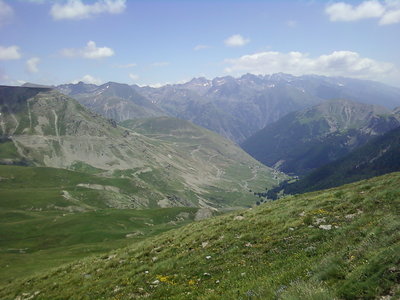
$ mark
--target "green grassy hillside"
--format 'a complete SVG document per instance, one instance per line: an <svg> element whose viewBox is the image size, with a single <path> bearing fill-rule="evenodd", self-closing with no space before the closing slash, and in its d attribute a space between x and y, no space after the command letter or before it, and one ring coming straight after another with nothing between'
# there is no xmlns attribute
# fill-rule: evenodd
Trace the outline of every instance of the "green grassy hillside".
<svg viewBox="0 0 400 300"><path fill-rule="evenodd" d="M135 298L158 299L391 299L400 298L400 220L398 216L400 209L400 172L387 175L324 191L289 197L264 204L259 207L190 224L181 228L158 235L105 255L84 259L24 280L17 280L0 288L0 298L5 299L106 299L131 299Z"/></svg>
<svg viewBox="0 0 400 300"><path fill-rule="evenodd" d="M0 165L0 193L1 197L0 206L7 209L22 209L41 210L53 207L66 211L80 211L93 210L101 208L134 208L134 200L131 195L145 193L145 191L133 181L126 178L121 178L97 176L86 173L54 168L40 167L28 167ZM120 201L116 202L114 199L118 197Z"/></svg>
<svg viewBox="0 0 400 300"><path fill-rule="evenodd" d="M198 215L199 208L171 208L138 210L119 207L122 203L130 203L130 194L138 193L138 189L129 179L99 177L83 173L59 169L49 168L6 166L0 166L0 283L5 283L71 261L98 253L103 253L170 229L178 227L193 221Z"/></svg>

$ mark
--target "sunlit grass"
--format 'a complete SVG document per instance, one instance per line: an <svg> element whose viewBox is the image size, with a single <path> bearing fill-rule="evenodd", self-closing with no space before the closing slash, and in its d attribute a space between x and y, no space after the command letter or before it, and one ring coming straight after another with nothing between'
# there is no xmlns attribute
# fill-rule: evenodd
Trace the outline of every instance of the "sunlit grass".
<svg viewBox="0 0 400 300"><path fill-rule="evenodd" d="M27 281L16 281L0 290L1 298L13 298L24 293L32 296L36 291L41 299L122 299L137 298L166 299L373 299L383 296L399 297L400 223L398 216L400 209L400 172L329 190L290 197L267 203L250 210L245 210L199 222L192 223L179 229L166 232L105 255L84 259L34 277Z"/></svg>

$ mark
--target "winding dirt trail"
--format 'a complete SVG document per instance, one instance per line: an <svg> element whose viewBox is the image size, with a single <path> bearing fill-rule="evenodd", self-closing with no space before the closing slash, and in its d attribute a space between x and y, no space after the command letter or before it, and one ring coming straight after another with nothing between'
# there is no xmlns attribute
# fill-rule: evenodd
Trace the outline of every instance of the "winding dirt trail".
<svg viewBox="0 0 400 300"><path fill-rule="evenodd" d="M252 171L251 170L253 176L250 178L244 181L244 184L241 184L242 188L246 190L250 189L249 188L248 185L250 181L252 181L257 178L258 172L258 168L253 168Z"/></svg>

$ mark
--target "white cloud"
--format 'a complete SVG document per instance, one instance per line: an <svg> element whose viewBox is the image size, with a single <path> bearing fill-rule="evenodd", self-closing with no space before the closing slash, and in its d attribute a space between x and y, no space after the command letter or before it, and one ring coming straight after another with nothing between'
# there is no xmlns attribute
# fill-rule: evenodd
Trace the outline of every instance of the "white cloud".
<svg viewBox="0 0 400 300"><path fill-rule="evenodd" d="M6 47L0 46L0 60L10 60L19 59L21 56L18 46L13 45L13 46Z"/></svg>
<svg viewBox="0 0 400 300"><path fill-rule="evenodd" d="M239 34L236 34L231 36L224 41L224 44L229 47L238 47L243 46L250 42L250 39L247 39L245 38Z"/></svg>
<svg viewBox="0 0 400 300"><path fill-rule="evenodd" d="M10 21L14 14L13 8L6 3L4 1L0 0L0 27L10 22Z"/></svg>
<svg viewBox="0 0 400 300"><path fill-rule="evenodd" d="M121 13L125 10L126 6L126 0L100 0L95 2L91 4L86 4L79 0L69 0L64 4L58 3L53 4L50 13L55 20L68 19L85 19L103 13L117 14Z"/></svg>
<svg viewBox="0 0 400 300"><path fill-rule="evenodd" d="M264 74L268 74L281 72L288 73L295 75L312 74L331 76L342 76L378 80L390 80L394 78L400 79L400 70L390 63L376 61L372 59L361 57L358 53L350 51L335 51L329 54L320 56L313 58L307 54L298 52L281 53L279 52L269 51L257 53L250 55L245 55L235 59L228 59L224 62L230 66L225 69L226 73L231 73L237 75L245 73Z"/></svg>
<svg viewBox="0 0 400 300"><path fill-rule="evenodd" d="M151 66L156 67L164 67L170 65L170 63L168 62L155 62L151 64Z"/></svg>
<svg viewBox="0 0 400 300"><path fill-rule="evenodd" d="M378 23L381 25L387 25L391 24L400 23L400 9L396 9L398 10L391 10L385 13Z"/></svg>
<svg viewBox="0 0 400 300"><path fill-rule="evenodd" d="M362 3L355 7L352 5L342 2L332 4L327 6L325 11L329 16L331 21L354 21L367 18L376 18L382 16L384 12L384 7L377 1L371 0L373 1L366 1Z"/></svg>
<svg viewBox="0 0 400 300"><path fill-rule="evenodd" d="M100 85L105 82L102 79L96 78L91 75L87 74L88 75L85 75L80 79L72 81L73 84L75 84L81 81L85 83L90 84Z"/></svg>
<svg viewBox="0 0 400 300"><path fill-rule="evenodd" d="M89 41L85 47L81 49L63 49L61 52L62 55L68 57L81 57L89 59L96 59L113 56L115 54L114 53L113 49L106 47L97 47L95 42L93 41Z"/></svg>
<svg viewBox="0 0 400 300"><path fill-rule="evenodd" d="M331 21L341 21L345 22L356 21L364 19L375 18L379 18L379 25L387 25L396 23L400 22L400 0L387 0L384 2L380 2L376 0L368 0L370 1L365 1L356 6L342 2L339 2L331 4L326 7L325 12L329 17Z"/></svg>
<svg viewBox="0 0 400 300"><path fill-rule="evenodd" d="M26 65L28 72L33 73L37 73L39 71L38 66L37 66L40 61L40 58L36 57L32 57L26 61Z"/></svg>
<svg viewBox="0 0 400 300"><path fill-rule="evenodd" d="M129 78L133 81L135 81L139 79L139 76L135 74L131 73L129 73Z"/></svg>
<svg viewBox="0 0 400 300"><path fill-rule="evenodd" d="M199 44L201 45L196 45L193 49L196 51L202 50L210 48L210 46L206 45Z"/></svg>
<svg viewBox="0 0 400 300"><path fill-rule="evenodd" d="M131 68L136 66L138 64L134 63L128 63L130 64L126 64L116 65L113 67L117 68Z"/></svg>

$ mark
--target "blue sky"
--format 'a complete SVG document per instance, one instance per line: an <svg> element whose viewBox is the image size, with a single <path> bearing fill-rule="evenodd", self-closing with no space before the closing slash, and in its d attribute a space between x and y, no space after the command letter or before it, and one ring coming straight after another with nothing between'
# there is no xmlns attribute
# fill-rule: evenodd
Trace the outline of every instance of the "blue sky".
<svg viewBox="0 0 400 300"><path fill-rule="evenodd" d="M344 76L376 80L400 87L400 0L372 1L281 1L198 0L161 1L99 0L88 1L78 0L0 0L0 84L18 85L24 82L55 84L83 81L96 84L111 81L133 84L158 86L163 84L187 81L194 77L239 76L244 73L267 74L282 72L298 75L311 73L332 76Z"/></svg>

